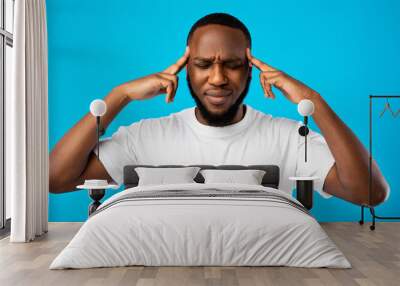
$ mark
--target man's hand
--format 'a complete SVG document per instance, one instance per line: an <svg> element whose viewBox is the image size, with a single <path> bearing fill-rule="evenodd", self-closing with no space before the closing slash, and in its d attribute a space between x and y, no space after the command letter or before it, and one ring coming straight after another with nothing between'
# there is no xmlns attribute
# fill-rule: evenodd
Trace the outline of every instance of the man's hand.
<svg viewBox="0 0 400 286"><path fill-rule="evenodd" d="M309 99L313 97L316 93L315 91L308 87L304 84L281 71L280 71L261 61L252 56L248 47L246 52L249 62L255 66L260 70L260 81L266 97L274 99L276 97L272 91L272 86L277 88L292 102L296 104L300 102L303 99Z"/></svg>
<svg viewBox="0 0 400 286"><path fill-rule="evenodd" d="M172 102L175 96L178 86L178 78L177 74L181 71L186 64L189 57L189 47L186 47L186 51L182 57L178 59L178 61L163 71L153 74L128 82L115 88L131 100L139 100L148 99L160 94L167 93L166 100L167 103Z"/></svg>

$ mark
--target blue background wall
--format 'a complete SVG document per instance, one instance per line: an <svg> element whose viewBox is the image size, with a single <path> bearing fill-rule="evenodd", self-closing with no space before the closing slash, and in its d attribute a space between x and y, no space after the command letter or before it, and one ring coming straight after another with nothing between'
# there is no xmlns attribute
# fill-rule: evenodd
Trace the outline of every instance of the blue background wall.
<svg viewBox="0 0 400 286"><path fill-rule="evenodd" d="M338 115L354 132L368 149L368 94L400 94L400 23L399 19L400 1L377 1L373 0L345 1L200 1L191 3L187 1L67 0L47 0L49 55L49 91L50 149L81 118L87 113L90 102L96 98L103 98L113 87L127 81L162 70L174 62L184 52L186 36L192 24L199 18L211 12L226 12L235 15L247 25L253 37L253 55L299 79L319 92ZM400 142L399 129L400 115L396 120L386 115L379 119L379 112L384 106L384 100L374 100L374 146L375 157L392 188L390 200L376 209L379 215L399 214L400 182L396 163L400 158L400 152L397 146ZM194 105L185 82L185 71L181 71L180 86L174 104L164 104L164 95L150 100L130 103L115 119L108 128L106 136L111 136L120 125L128 125L143 118L160 117ZM85 190L57 195L49 194L49 221L84 221L87 217L87 207L90 201ZM253 81L245 103L267 113L299 120L295 105L290 102L279 92L275 101L265 99L258 80L258 72L253 71ZM334 198L326 200L316 194L313 214L321 221L355 221L359 219L360 208L350 203ZM400 107L400 100L390 100L396 112ZM313 122L312 129L320 131ZM109 191L108 196L116 192Z"/></svg>

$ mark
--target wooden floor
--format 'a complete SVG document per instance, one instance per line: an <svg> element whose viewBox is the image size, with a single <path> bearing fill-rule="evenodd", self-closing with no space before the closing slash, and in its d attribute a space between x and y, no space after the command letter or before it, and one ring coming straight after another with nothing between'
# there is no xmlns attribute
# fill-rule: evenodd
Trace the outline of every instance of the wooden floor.
<svg viewBox="0 0 400 286"><path fill-rule="evenodd" d="M82 223L49 223L49 233L31 243L9 243L9 237L0 241L0 285L4 286L31 285L66 285L70 286L81 285L165 285L169 286L188 285L291 285L381 285L385 286L400 285L400 223L380 222L375 231L370 231L367 225L361 226L356 223L327 223L321 224L327 233L343 252L352 264L353 268L348 270L338 269L316 269L281 267L131 267L105 268L78 270L48 270L49 265L55 257L66 245L80 227Z"/></svg>

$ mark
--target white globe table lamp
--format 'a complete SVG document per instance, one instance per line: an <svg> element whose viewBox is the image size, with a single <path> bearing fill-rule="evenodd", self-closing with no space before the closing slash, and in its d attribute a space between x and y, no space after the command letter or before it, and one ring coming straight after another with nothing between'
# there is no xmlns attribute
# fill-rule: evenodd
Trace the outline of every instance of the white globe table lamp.
<svg viewBox="0 0 400 286"><path fill-rule="evenodd" d="M90 105L90 111L92 115L96 117L96 123L97 143L97 150L98 156L100 159L99 147L100 127L100 117L102 116L106 113L107 109L107 105L106 104L103 100L99 99L96 99L92 101Z"/></svg>
<svg viewBox="0 0 400 286"><path fill-rule="evenodd" d="M98 207L101 203L100 200L104 197L105 193L105 189L111 188L113 189L117 189L119 185L110 184L105 180L98 180L96 179L92 180L85 180L84 185L78 185L77 188L84 189L89 189L89 196L94 200L89 206L89 211L88 209L89 216L94 212L95 212ZM107 109L107 105L102 99L96 99L91 102L90 107L90 113L96 117L96 123L97 145L97 153L100 160L99 137L103 135L105 131L100 129L101 117L106 113Z"/></svg>
<svg viewBox="0 0 400 286"><path fill-rule="evenodd" d="M296 181L296 197L298 201L299 201L309 210L313 207L313 181L320 179L315 176L305 176L303 177L289 177L289 181L290 180ZM304 125L300 127L298 131L301 136L305 137L305 162L307 162L307 135L309 134L308 123L308 116L311 116L314 112L315 109L312 101L308 99L305 99L300 101L297 108L300 115L304 117L303 121Z"/></svg>

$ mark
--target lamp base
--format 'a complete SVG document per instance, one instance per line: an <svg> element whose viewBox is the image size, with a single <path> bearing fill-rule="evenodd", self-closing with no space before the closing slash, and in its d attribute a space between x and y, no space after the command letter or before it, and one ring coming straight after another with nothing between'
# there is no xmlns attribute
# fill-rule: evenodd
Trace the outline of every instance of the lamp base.
<svg viewBox="0 0 400 286"><path fill-rule="evenodd" d="M296 199L302 203L304 207L308 209L309 210L311 210L313 206L313 181L311 180L299 180L297 181L296 182Z"/></svg>
<svg viewBox="0 0 400 286"><path fill-rule="evenodd" d="M104 197L105 193L105 189L89 189L89 194L90 198L94 201L89 205L88 212L89 216L95 211L97 210L101 203L100 200Z"/></svg>
<svg viewBox="0 0 400 286"><path fill-rule="evenodd" d="M296 182L296 198L306 209L311 210L313 206L313 193L314 195L313 188L313 181L319 179L319 178L315 176L312 176L308 177L289 177L289 180L295 180Z"/></svg>

